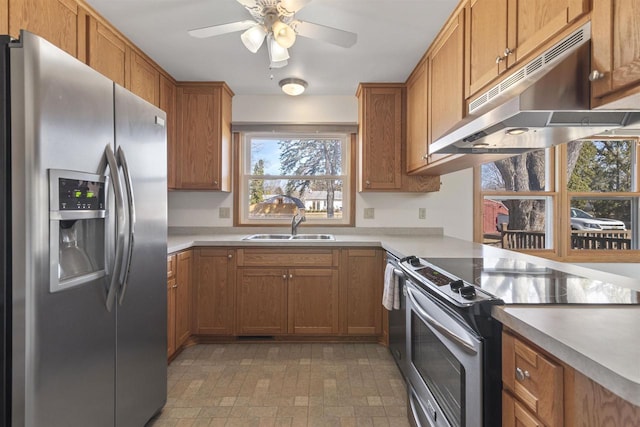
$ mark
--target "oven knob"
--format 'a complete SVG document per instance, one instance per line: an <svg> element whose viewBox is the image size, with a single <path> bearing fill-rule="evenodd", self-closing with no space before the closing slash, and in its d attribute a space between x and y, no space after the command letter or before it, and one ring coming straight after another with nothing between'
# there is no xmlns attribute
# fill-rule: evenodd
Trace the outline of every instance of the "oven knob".
<svg viewBox="0 0 640 427"><path fill-rule="evenodd" d="M467 285L460 288L460 294L463 298L468 299L472 299L476 296L476 292L475 287L471 285Z"/></svg>
<svg viewBox="0 0 640 427"><path fill-rule="evenodd" d="M464 284L463 280L459 279L451 282L450 283L450 287L452 291L456 292L461 288L465 285Z"/></svg>
<svg viewBox="0 0 640 427"><path fill-rule="evenodd" d="M416 257L410 259L410 264L415 267L417 267L421 265L420 259Z"/></svg>

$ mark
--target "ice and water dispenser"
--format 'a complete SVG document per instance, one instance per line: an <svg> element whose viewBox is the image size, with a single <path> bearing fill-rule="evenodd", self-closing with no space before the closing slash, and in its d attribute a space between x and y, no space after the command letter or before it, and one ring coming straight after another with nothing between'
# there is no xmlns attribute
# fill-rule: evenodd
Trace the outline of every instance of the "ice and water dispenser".
<svg viewBox="0 0 640 427"><path fill-rule="evenodd" d="M56 292L97 280L105 276L105 252L106 248L105 231L107 213L106 204L108 180L105 176L65 170L49 170L50 202L50 292Z"/></svg>

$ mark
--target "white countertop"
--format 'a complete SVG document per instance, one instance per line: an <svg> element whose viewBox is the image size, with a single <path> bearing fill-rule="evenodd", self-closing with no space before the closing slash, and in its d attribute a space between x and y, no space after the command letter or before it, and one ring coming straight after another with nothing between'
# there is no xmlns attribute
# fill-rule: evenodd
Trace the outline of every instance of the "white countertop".
<svg viewBox="0 0 640 427"><path fill-rule="evenodd" d="M640 406L640 311L640 306L626 307L596 306L527 306L509 305L495 308L493 314L496 319L583 374L631 403ZM425 258L434 257L508 257L525 260L559 270L621 285L640 291L640 281L612 274L465 241L441 235L436 229L356 229L352 231L332 230L328 232L335 235L336 241L302 241L242 241L244 236L258 232L266 232L249 229L215 229L210 230L195 230L193 234L180 230L180 234L170 234L168 238L168 253L174 252L198 246L270 246L287 247L378 246L398 256L417 255ZM300 232L327 232L326 229L310 231L306 230Z"/></svg>

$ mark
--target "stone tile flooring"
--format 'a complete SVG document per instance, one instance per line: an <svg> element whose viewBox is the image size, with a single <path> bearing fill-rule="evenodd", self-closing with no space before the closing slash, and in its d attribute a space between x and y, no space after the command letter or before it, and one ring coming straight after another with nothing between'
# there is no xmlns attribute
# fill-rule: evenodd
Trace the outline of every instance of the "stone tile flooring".
<svg viewBox="0 0 640 427"><path fill-rule="evenodd" d="M178 426L182 427L223 426L408 426L406 407L406 391L404 381L388 350L378 344L269 343L200 344L186 349L169 365L168 400L163 412L148 423L147 427Z"/></svg>

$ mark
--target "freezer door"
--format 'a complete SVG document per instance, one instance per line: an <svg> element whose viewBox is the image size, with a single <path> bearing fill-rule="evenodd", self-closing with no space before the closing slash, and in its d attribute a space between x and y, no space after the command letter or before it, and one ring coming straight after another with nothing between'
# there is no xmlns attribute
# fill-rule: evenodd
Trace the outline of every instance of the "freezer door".
<svg viewBox="0 0 640 427"><path fill-rule="evenodd" d="M22 48L10 48L12 154L11 167L12 189L12 391L12 426L46 427L64 427L75 426L114 427L115 365L115 315L106 309L106 277L97 278L77 286L57 292L50 292L50 192L49 171L54 169L99 174L104 173L104 153L106 145L113 144L113 86L112 82L49 43L27 32L21 34ZM112 212L107 208L107 218L102 220L112 229ZM114 261L107 254L106 265Z"/></svg>
<svg viewBox="0 0 640 427"><path fill-rule="evenodd" d="M166 337L167 294L166 290L167 224L166 136L164 112L115 84L115 109L117 157L120 163L123 181L130 192L127 198L131 216L126 228L128 236L121 278L123 282L118 296L117 313L116 424L120 427L140 427L160 409L166 401L167 381Z"/></svg>

